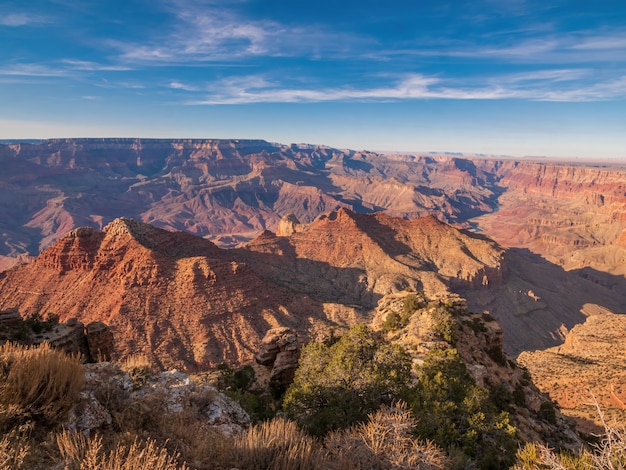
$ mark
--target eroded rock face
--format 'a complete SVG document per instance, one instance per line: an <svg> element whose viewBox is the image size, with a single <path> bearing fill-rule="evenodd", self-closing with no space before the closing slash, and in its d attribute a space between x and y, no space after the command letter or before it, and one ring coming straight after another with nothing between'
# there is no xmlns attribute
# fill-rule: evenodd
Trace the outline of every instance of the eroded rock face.
<svg viewBox="0 0 626 470"><path fill-rule="evenodd" d="M576 419L581 430L587 433L596 433L604 431L601 418L594 404L596 400L608 423L623 422L626 417L626 371L623 364L626 353L626 315L605 313L590 316L585 322L572 328L567 334L563 345L540 351L524 352L519 356L519 362L527 367L538 386L558 403L563 413Z"/></svg>
<svg viewBox="0 0 626 470"><path fill-rule="evenodd" d="M431 217L407 221L381 214L363 215L342 209L321 216L311 224L301 225L289 236L278 237L267 231L244 248L223 250L208 241L183 232L170 232L126 218L117 219L99 232L88 229L75 230L44 251L34 263L14 268L0 276L0 309L19 304L26 315L42 311L60 312L62 321L73 316L88 326L92 356L110 357L112 352L101 344L108 341L106 332L101 333L92 322L104 321L111 326L116 341L115 356L122 359L134 354L145 354L160 369L200 370L214 367L221 363L242 364L251 360L269 325L279 325L291 328L303 338L333 326L345 326L363 320L380 296L408 285L431 292L446 291L453 281L465 285L480 283L482 288L488 288L497 283L503 250L490 240L462 232ZM286 361L289 370L289 359L280 355L278 362Z"/></svg>
<svg viewBox="0 0 626 470"><path fill-rule="evenodd" d="M269 385L274 388L280 390L286 389L292 382L297 368L300 354L300 346L297 333L289 327L281 327L270 329L266 334L261 342L260 350L255 356L255 361L259 364L270 368Z"/></svg>
<svg viewBox="0 0 626 470"><path fill-rule="evenodd" d="M110 361L114 352L114 346L113 335L109 326L101 322L90 322L85 329L85 334L89 351L91 358L100 361Z"/></svg>
<svg viewBox="0 0 626 470"><path fill-rule="evenodd" d="M499 185L507 188L499 198L499 210L474 219L486 234L504 245L527 248L568 269L576 269L590 266L602 271L622 275L626 274L626 248L624 244L626 229L626 169L618 166L528 162L502 162L495 168L496 163L486 160L477 164L485 171L498 173Z"/></svg>

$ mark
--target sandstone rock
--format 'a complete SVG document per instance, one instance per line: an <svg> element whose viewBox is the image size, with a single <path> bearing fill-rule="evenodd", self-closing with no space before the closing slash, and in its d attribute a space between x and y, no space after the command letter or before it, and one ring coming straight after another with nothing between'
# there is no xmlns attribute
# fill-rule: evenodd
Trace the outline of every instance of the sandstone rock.
<svg viewBox="0 0 626 470"><path fill-rule="evenodd" d="M35 338L37 342L48 341L50 345L56 349L60 349L70 354L77 354L87 360L92 358L89 349L83 323L79 322L75 319L74 321L63 324L59 324L50 331L46 332L39 338Z"/></svg>
<svg viewBox="0 0 626 470"><path fill-rule="evenodd" d="M92 431L110 426L113 422L113 418L109 412L95 397L93 391L81 391L77 402L69 412L64 425L67 430L80 432L87 436L92 433Z"/></svg>
<svg viewBox="0 0 626 470"><path fill-rule="evenodd" d="M296 332L290 328L286 327L269 329L262 341L260 350L255 357L256 362L271 369L269 377L269 385L281 389L286 388L293 380L295 372L298 366L298 361L300 353L300 346Z"/></svg>
<svg viewBox="0 0 626 470"><path fill-rule="evenodd" d="M22 323L22 318L18 309L16 308L10 308L0 312L0 327L7 328L13 328L17 326Z"/></svg>
<svg viewBox="0 0 626 470"><path fill-rule="evenodd" d="M294 214L288 214L281 219L278 225L276 233L277 236L290 236L294 233L299 229L300 222Z"/></svg>

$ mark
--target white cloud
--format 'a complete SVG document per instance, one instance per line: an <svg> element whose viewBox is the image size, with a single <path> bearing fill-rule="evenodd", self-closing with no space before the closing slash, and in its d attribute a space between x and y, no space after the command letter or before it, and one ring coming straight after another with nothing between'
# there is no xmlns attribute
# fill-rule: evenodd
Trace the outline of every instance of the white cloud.
<svg viewBox="0 0 626 470"><path fill-rule="evenodd" d="M52 68L48 66L39 64L15 64L0 68L0 75L17 76L42 77L67 77L72 74L66 70L58 68Z"/></svg>
<svg viewBox="0 0 626 470"><path fill-rule="evenodd" d="M424 99L482 100L507 99L522 99L540 101L596 101L626 97L626 77L610 81L581 85L576 79L587 74L588 70L562 69L539 71L500 77L492 77L477 83L426 76L417 74L409 75L389 86L365 88L343 87L313 89L284 87L255 76L220 81L212 85L208 90L208 96L200 99L186 101L187 105L202 105L266 103L291 103L345 101L394 101ZM189 87L180 84L179 88L194 91ZM568 86L557 85L563 82L568 82Z"/></svg>
<svg viewBox="0 0 626 470"><path fill-rule="evenodd" d="M181 64L190 65L209 62L232 62L253 57L305 56L316 57L323 55L331 57L345 56L349 50L353 53L355 44L365 44L368 40L337 31L333 31L322 25L292 26L280 23L272 19L248 18L238 14L231 8L233 4L222 2L198 2L185 0L172 2L168 5L175 22L164 32L155 32L154 36L141 43L135 43L109 40L108 44L119 51L119 57L123 62L138 61L145 64L160 65Z"/></svg>
<svg viewBox="0 0 626 470"><path fill-rule="evenodd" d="M76 70L87 71L129 71L133 69L127 65L108 65L100 64L95 62L78 60L68 59L63 59L62 62L67 65L71 68Z"/></svg>
<svg viewBox="0 0 626 470"><path fill-rule="evenodd" d="M0 25L5 26L13 27L17 27L36 24L48 23L48 19L42 16L28 14L26 13L11 13L13 14L0 15Z"/></svg>

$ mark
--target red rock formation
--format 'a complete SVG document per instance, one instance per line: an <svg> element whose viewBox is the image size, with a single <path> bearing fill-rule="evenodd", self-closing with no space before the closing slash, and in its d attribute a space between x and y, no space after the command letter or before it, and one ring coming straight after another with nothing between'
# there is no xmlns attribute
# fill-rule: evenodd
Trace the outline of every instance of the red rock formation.
<svg viewBox="0 0 626 470"><path fill-rule="evenodd" d="M451 282L471 284L475 278L482 280L487 268L497 273L502 252L492 241L456 230L432 218L406 221L383 215L370 216L360 215L342 209L322 217L308 226L302 226L289 237L278 237L268 232L259 237L244 250L221 250L208 241L182 232L169 232L128 219L117 219L99 232L92 229L76 229L47 249L35 261L0 274L0 308L18 307L23 314L53 311L64 319L75 317L84 323L100 321L112 326L118 357L143 352L161 366L193 369L214 366L222 362L239 363L251 360L268 328L282 326L294 328L305 337L319 329L363 320L368 308L382 295L410 285L432 292L446 289Z"/></svg>

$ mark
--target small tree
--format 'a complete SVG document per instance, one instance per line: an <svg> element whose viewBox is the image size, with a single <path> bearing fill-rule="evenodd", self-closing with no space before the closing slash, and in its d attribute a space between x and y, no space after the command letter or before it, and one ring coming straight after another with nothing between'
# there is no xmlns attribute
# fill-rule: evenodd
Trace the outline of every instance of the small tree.
<svg viewBox="0 0 626 470"><path fill-rule="evenodd" d="M467 370L456 349L451 348L444 350L432 349L418 372L419 383L415 388L415 395L412 405L417 421L417 432L420 437L430 439L443 448L459 447L463 454L480 469L492 469L507 468L514 462L516 446L516 430L509 422L508 412L498 410L491 401L487 390L476 385Z"/></svg>
<svg viewBox="0 0 626 470"><path fill-rule="evenodd" d="M376 340L367 327L362 324L352 328L333 345L329 346L322 343L311 343L303 348L298 369L293 383L285 394L283 405L288 414L315 435L322 435L330 430L347 427L367 419L367 415L381 406L405 397L410 381L410 358L399 346Z"/></svg>

